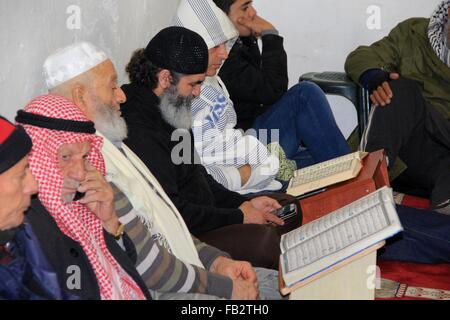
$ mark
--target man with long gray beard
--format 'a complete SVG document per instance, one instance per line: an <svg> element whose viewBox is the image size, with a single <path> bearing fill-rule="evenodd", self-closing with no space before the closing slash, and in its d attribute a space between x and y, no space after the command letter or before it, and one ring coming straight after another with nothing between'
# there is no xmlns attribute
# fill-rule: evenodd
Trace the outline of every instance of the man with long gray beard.
<svg viewBox="0 0 450 320"><path fill-rule="evenodd" d="M254 299L258 294L257 286L259 281L259 297L271 299L280 298L275 283L277 277L271 277L272 271L259 269L255 271L249 263L231 260L228 254L202 243L191 236L179 213L156 179L139 159L122 141L127 135L126 122L120 117L119 104L127 99L117 83L117 75L113 64L104 52L89 43L78 43L59 50L50 56L44 64L44 72L48 89L50 93L64 96L73 102L95 125L97 132L104 139L101 151L105 161L107 177L115 192L115 200L116 212L135 246L137 255L135 263L137 269L155 299L215 299L219 298Z"/></svg>
<svg viewBox="0 0 450 320"><path fill-rule="evenodd" d="M282 225L283 221L271 212L281 207L278 202L268 197L259 197L249 200L237 193L228 190L214 180L200 163L195 153L191 133L188 129L191 125L191 100L199 95L208 65L208 50L204 41L199 35L190 43L185 39L179 44L172 39L193 32L181 27L170 27L163 30L151 40L146 48L136 51L127 67L131 83L122 87L127 96L127 102L123 104L121 110L127 123L129 134L125 142L139 157L153 173L182 215L191 233L207 243L227 252L235 259L250 261L256 267L277 268L279 257L279 237L273 227L265 225L271 223Z"/></svg>

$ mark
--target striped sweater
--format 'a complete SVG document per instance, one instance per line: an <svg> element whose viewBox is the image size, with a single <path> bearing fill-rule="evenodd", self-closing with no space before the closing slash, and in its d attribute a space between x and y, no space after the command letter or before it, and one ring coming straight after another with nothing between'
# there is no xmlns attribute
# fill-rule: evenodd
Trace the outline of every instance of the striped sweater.
<svg viewBox="0 0 450 320"><path fill-rule="evenodd" d="M277 157L269 153L265 145L252 135L245 135L239 130L235 129L237 122L236 112L225 86L218 76L207 77L202 87L200 97L195 99L192 104L193 125L192 129L195 141L195 147L200 156L202 163L209 173L217 181L229 190L238 192L243 194L265 190L279 190L282 186L275 178L279 169L279 161ZM172 22L173 24L187 28L200 34L210 49L224 43L230 50L238 36L238 32L223 11L218 8L212 0L181 0L177 13ZM252 170L251 176L248 182L242 186L239 168L247 164L251 166Z"/></svg>
<svg viewBox="0 0 450 320"><path fill-rule="evenodd" d="M115 206L117 214L120 220L125 226L125 231L136 247L137 259L136 264L136 268L150 291L156 291L162 293L197 293L213 295L223 298L230 299L232 292L232 280L226 277L206 271L210 268L215 259L221 256L229 257L229 255L205 244L194 238L194 242L200 258L206 269L187 264L178 259L158 243L160 239L160 234L152 235L149 230L140 220L130 202L123 192L111 182L115 195Z"/></svg>

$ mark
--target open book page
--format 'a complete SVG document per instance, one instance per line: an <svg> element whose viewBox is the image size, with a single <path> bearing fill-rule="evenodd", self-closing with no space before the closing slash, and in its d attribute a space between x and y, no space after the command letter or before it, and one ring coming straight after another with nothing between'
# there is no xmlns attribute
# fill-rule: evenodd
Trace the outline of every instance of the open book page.
<svg viewBox="0 0 450 320"><path fill-rule="evenodd" d="M362 167L361 161L368 153L359 151L350 154L301 169L296 171L289 184L287 192L294 195L298 195L321 188L326 186L353 178L357 176Z"/></svg>
<svg viewBox="0 0 450 320"><path fill-rule="evenodd" d="M288 286L314 275L391 236L402 230L400 222L396 211L391 188L384 187L367 196L356 201L321 218L288 233L282 236L280 245L282 253L281 260L283 279Z"/></svg>

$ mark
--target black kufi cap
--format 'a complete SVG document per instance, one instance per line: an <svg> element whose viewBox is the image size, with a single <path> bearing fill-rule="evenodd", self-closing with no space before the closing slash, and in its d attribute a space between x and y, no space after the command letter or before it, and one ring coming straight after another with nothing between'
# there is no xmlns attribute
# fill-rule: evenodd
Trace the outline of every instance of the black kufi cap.
<svg viewBox="0 0 450 320"><path fill-rule="evenodd" d="M201 36L192 31L182 27L173 26L161 30L149 43L145 50L145 54L150 61L156 66L165 69L179 73L188 75L205 73L208 67L208 60L209 58L207 45Z"/></svg>

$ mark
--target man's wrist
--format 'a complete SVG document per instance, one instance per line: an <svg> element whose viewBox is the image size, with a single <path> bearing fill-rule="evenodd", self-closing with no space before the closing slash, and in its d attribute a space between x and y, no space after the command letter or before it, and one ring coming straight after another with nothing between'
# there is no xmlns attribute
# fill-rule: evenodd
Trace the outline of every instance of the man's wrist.
<svg viewBox="0 0 450 320"><path fill-rule="evenodd" d="M261 35L262 37L268 35L279 35L279 31L276 29L266 29L268 30L263 30L261 33Z"/></svg>
<svg viewBox="0 0 450 320"><path fill-rule="evenodd" d="M122 225L117 217L116 217L104 222L103 221L103 226L107 232L116 237L120 231L123 233L123 225Z"/></svg>
<svg viewBox="0 0 450 320"><path fill-rule="evenodd" d="M209 269L209 271L213 273L217 273L218 268L220 265L224 260L224 259L228 259L226 257L220 256L216 258Z"/></svg>

